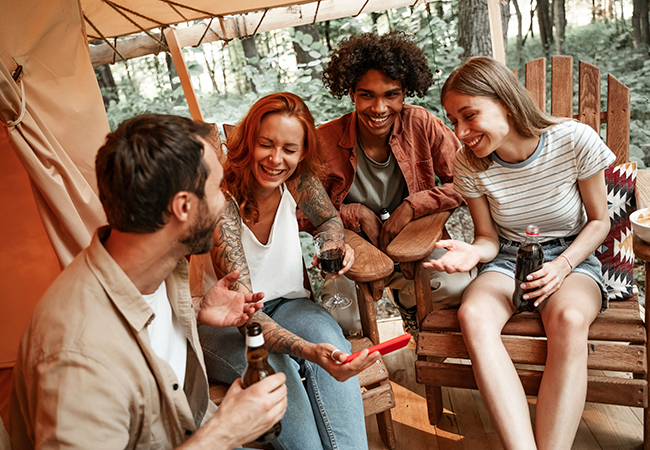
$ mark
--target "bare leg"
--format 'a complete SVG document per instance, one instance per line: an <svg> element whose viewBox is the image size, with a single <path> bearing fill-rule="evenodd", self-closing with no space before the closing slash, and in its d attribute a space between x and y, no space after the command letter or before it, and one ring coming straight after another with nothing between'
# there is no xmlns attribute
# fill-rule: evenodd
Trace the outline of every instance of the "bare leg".
<svg viewBox="0 0 650 450"><path fill-rule="evenodd" d="M470 355L474 374L481 394L505 449L525 450L536 449L526 396L515 368L501 340L501 332L504 325L515 311L511 298L514 287L514 280L506 275L495 272L487 272L482 274L468 286L464 293L458 315L464 339Z"/></svg>
<svg viewBox="0 0 650 450"><path fill-rule="evenodd" d="M548 299L539 306L547 337L547 359L537 399L535 432L539 448L544 450L551 449L570 449L575 438L586 396L587 380L587 339L589 326L597 316L601 306L601 293L596 283L585 274L573 273L566 278L561 288Z"/></svg>

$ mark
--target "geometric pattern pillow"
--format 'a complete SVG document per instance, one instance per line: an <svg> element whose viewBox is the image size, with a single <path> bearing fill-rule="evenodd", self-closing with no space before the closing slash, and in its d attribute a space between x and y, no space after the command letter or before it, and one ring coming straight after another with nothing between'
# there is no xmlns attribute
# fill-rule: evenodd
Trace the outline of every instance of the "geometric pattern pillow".
<svg viewBox="0 0 650 450"><path fill-rule="evenodd" d="M629 216L636 208L635 197L634 193L637 173L637 162L631 162L614 167L610 167L605 170L605 178L607 190L607 198L611 229L601 246L596 251L596 256L601 262L609 300L626 300L633 296L633 281L634 255L632 242L633 238Z"/></svg>

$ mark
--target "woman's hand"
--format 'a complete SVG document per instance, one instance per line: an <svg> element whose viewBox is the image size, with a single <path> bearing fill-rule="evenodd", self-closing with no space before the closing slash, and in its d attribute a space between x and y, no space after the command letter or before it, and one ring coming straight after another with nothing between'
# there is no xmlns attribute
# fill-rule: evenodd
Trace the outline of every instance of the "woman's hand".
<svg viewBox="0 0 650 450"><path fill-rule="evenodd" d="M560 288L564 280L572 271L567 261L564 257L558 257L552 261L545 263L541 269L528 275L527 281L521 284L521 288L526 290L531 289L537 289L531 292L528 292L523 295L523 299L536 298L533 306L537 307L546 299Z"/></svg>
<svg viewBox="0 0 650 450"><path fill-rule="evenodd" d="M337 349L332 344L326 343L314 345L313 353L309 360L319 365L338 381L344 382L351 377L357 375L368 367L375 363L380 357L380 352L375 352L369 355L367 349L363 350L360 355L348 363L343 363L349 355Z"/></svg>
<svg viewBox="0 0 650 450"><path fill-rule="evenodd" d="M480 259L479 252L471 245L461 241L453 240L442 240L435 243L436 248L446 248L448 251L440 258L436 260L433 259L423 263L423 267L442 272L452 273L461 272L467 272L476 266Z"/></svg>
<svg viewBox="0 0 650 450"><path fill-rule="evenodd" d="M342 275L349 270L352 266L354 262L354 250L347 244L344 245L345 253L343 263L343 267L340 271L335 274L326 274L321 271L321 275L324 277L329 276L333 279L338 277ZM312 266L319 266L319 259L316 253L314 255L312 262L311 261Z"/></svg>

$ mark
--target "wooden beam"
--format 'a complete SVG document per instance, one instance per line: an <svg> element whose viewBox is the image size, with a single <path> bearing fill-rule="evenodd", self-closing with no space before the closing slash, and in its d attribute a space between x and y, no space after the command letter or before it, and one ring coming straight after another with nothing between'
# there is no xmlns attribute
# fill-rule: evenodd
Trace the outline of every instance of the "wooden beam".
<svg viewBox="0 0 650 450"><path fill-rule="evenodd" d="M193 119L199 121L203 121L203 117L200 109L196 95L192 86L191 79L187 67L183 58L181 48L174 28L168 28L163 31L173 60L189 107L190 113Z"/></svg>
<svg viewBox="0 0 650 450"><path fill-rule="evenodd" d="M499 0L488 0L488 9L490 24L490 28L493 52L494 59L506 65L505 49L504 46L503 31L501 19L501 9Z"/></svg>
<svg viewBox="0 0 650 450"><path fill-rule="evenodd" d="M207 22L184 28L177 28L178 41L181 48L221 40L226 41L268 31L288 28L301 25L347 17L354 17L360 13L367 13L414 5L415 0L373 0L366 3L366 0L349 0L345 1L325 1L268 10L265 15L264 11L234 16L220 17L213 21L206 34ZM164 50L157 42L147 35L139 35L131 38L121 39L115 42L116 48L125 60L150 54L156 54ZM119 56L115 56L113 51L107 43L97 45L90 45L90 53L93 66L116 62L120 60ZM159 37L160 33L151 32L154 36Z"/></svg>

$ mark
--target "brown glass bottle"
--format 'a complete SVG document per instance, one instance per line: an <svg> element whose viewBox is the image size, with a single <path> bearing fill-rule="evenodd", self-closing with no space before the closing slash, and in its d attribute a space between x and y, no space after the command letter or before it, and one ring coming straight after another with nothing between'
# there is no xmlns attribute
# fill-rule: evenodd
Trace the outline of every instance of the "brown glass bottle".
<svg viewBox="0 0 650 450"><path fill-rule="evenodd" d="M247 365L242 376L242 385L244 389L276 372L269 363L267 359L267 351L264 345L264 339L261 327L259 323L253 322L246 326L246 343L247 347L246 352ZM269 443L280 435L282 427L280 422L278 422L266 432L255 440L256 442L265 443Z"/></svg>
<svg viewBox="0 0 650 450"><path fill-rule="evenodd" d="M520 287L521 283L525 282L528 275L538 270L542 267L544 260L543 250L541 245L538 241L539 233L538 227L534 225L528 225L526 233L526 240L520 247L518 251L516 264L515 277L515 289L512 299L513 303L519 312L526 311L535 311L534 303L536 298L523 299L523 295L536 289L525 290Z"/></svg>

